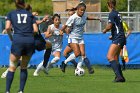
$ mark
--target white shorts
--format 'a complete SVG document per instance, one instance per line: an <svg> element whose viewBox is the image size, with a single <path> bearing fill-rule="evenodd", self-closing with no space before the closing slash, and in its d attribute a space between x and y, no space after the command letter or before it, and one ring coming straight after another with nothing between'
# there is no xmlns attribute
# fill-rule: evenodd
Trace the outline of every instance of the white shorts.
<svg viewBox="0 0 140 93"><path fill-rule="evenodd" d="M57 52L61 52L62 49L60 48L61 49L56 49L52 50L51 54L54 55L56 51Z"/></svg>
<svg viewBox="0 0 140 93"><path fill-rule="evenodd" d="M69 38L68 39L68 43L75 43L80 44L84 44L84 40L82 39Z"/></svg>

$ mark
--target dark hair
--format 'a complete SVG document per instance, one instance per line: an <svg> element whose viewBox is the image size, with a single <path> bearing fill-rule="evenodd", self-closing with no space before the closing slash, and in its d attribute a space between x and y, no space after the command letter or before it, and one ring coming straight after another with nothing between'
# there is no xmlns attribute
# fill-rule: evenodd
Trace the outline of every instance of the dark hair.
<svg viewBox="0 0 140 93"><path fill-rule="evenodd" d="M107 3L109 7L114 8L115 8L116 4L116 0L108 0L108 2Z"/></svg>
<svg viewBox="0 0 140 93"><path fill-rule="evenodd" d="M26 4L25 9L28 11L32 10L32 8L30 4Z"/></svg>
<svg viewBox="0 0 140 93"><path fill-rule="evenodd" d="M70 9L66 9L65 11L76 11L77 9L78 8L74 8L74 7Z"/></svg>
<svg viewBox="0 0 140 93"><path fill-rule="evenodd" d="M76 8L77 9L81 7L85 7L86 10L86 4L82 2L83 3L79 3Z"/></svg>
<svg viewBox="0 0 140 93"><path fill-rule="evenodd" d="M56 17L60 18L60 15L59 14L55 14L52 16L52 20L54 20L55 16Z"/></svg>
<svg viewBox="0 0 140 93"><path fill-rule="evenodd" d="M25 1L23 0L15 0L15 4L17 9L24 9L25 7Z"/></svg>

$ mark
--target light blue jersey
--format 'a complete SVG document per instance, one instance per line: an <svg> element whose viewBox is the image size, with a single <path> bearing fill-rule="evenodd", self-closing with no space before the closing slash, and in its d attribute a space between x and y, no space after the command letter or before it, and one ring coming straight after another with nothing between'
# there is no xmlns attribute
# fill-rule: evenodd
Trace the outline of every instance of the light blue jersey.
<svg viewBox="0 0 140 93"><path fill-rule="evenodd" d="M59 25L59 28L56 28L53 23L51 26L50 24L50 29L51 27L50 31L53 31L53 35L47 39L49 40L47 41L51 42L52 46L52 51L58 50L61 51L62 50L62 46L63 36L59 34L61 33L59 32L62 27L62 24Z"/></svg>
<svg viewBox="0 0 140 93"><path fill-rule="evenodd" d="M87 15L85 12L82 17L80 17L76 14L78 13L76 13L71 16L69 18L66 23L67 26L72 28L70 34L69 33L69 38L82 39L83 39L84 26L85 26L87 19Z"/></svg>

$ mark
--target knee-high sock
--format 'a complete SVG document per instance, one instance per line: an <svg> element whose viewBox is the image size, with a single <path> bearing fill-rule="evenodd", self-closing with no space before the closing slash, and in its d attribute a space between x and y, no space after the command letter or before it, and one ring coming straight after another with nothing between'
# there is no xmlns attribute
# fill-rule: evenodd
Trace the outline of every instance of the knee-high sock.
<svg viewBox="0 0 140 93"><path fill-rule="evenodd" d="M84 62L86 66L88 69L89 70L93 69L92 68L90 62L88 58L84 58Z"/></svg>
<svg viewBox="0 0 140 93"><path fill-rule="evenodd" d="M121 73L120 72L118 63L114 60L109 62L111 63L111 66L114 72L117 77L121 77Z"/></svg>
<svg viewBox="0 0 140 93"><path fill-rule="evenodd" d="M75 66L73 67L77 67L77 62L74 60L69 61ZM67 56L65 56L66 59L71 55L67 54Z"/></svg>
<svg viewBox="0 0 140 93"><path fill-rule="evenodd" d="M125 69L125 62L124 58L121 58L122 60L123 69Z"/></svg>
<svg viewBox="0 0 140 93"><path fill-rule="evenodd" d="M23 91L26 83L27 77L28 76L27 69L21 69L20 76L20 91Z"/></svg>
<svg viewBox="0 0 140 93"><path fill-rule="evenodd" d="M6 79L6 91L10 92L11 85L14 77L14 72L8 71Z"/></svg>
<svg viewBox="0 0 140 93"><path fill-rule="evenodd" d="M61 57L55 57L51 60L51 64L54 64L58 62L60 58Z"/></svg>
<svg viewBox="0 0 140 93"><path fill-rule="evenodd" d="M121 69L121 65L119 64L117 64L118 66L119 71L122 77L124 77Z"/></svg>
<svg viewBox="0 0 140 93"><path fill-rule="evenodd" d="M74 53L73 53L63 62L66 64L70 61L75 59L76 57Z"/></svg>
<svg viewBox="0 0 140 93"><path fill-rule="evenodd" d="M51 54L52 48L48 48L48 50L47 48L44 54L44 58L43 65L45 69L47 65Z"/></svg>
<svg viewBox="0 0 140 93"><path fill-rule="evenodd" d="M79 60L77 66L77 68L81 68L83 63L84 58L81 56L79 56Z"/></svg>

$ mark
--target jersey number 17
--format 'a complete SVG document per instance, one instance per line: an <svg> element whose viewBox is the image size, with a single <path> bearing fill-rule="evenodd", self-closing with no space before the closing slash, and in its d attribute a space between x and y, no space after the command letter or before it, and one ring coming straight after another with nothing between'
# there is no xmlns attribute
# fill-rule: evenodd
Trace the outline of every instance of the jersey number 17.
<svg viewBox="0 0 140 93"><path fill-rule="evenodd" d="M27 23L27 14L17 14L18 21L16 22L19 24L23 23ZM23 17L23 20L20 19Z"/></svg>

